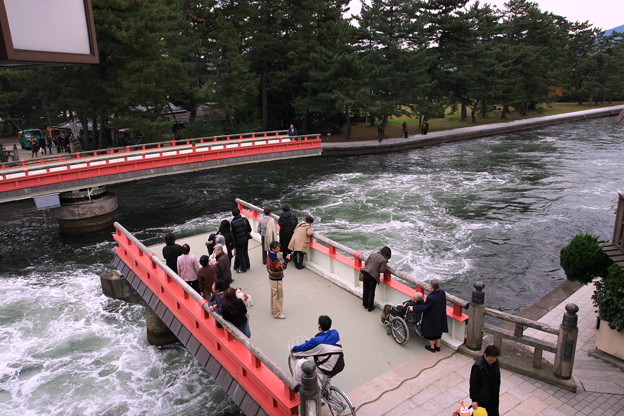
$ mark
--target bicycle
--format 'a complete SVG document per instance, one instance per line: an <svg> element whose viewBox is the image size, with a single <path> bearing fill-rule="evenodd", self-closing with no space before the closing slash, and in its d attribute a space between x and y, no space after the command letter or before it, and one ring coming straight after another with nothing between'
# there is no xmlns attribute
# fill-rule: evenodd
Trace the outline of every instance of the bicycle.
<svg viewBox="0 0 624 416"><path fill-rule="evenodd" d="M331 384L332 377L325 374L319 368L318 377L319 387L321 391L320 396L323 405L326 405L332 416L345 416L347 415L356 416L355 408L346 394L339 388ZM298 345L308 340L302 336L298 336L289 341L289 350L288 365L291 376L295 375L296 362L301 358L308 359L314 359L314 356L302 357L295 357L290 352L294 346Z"/></svg>

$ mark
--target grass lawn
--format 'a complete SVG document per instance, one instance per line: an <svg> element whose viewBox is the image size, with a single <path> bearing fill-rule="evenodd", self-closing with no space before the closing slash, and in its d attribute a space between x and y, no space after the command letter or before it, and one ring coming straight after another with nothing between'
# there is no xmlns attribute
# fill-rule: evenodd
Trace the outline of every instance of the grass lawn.
<svg viewBox="0 0 624 416"><path fill-rule="evenodd" d="M624 102L612 102L612 103L601 105L590 105L586 104L580 105L576 103L554 103L544 104L540 111L530 111L528 116L522 117L518 112L514 111L507 115L507 119L501 119L498 111L491 111L486 118L477 117L477 122L473 123L470 118L466 121L460 121L460 116L458 111L453 114L448 114L443 118L429 119L429 132L449 130L457 128L503 122L579 111L602 107L606 107L624 104ZM392 138L401 137L401 125L405 120L408 125L409 135L420 134L418 118L402 117L389 119L385 131L385 138ZM369 123L355 123L352 128L352 132L350 141L373 140L377 140L377 126L370 126ZM341 142L345 141L345 134L344 130L340 133L332 135L330 140L333 142Z"/></svg>

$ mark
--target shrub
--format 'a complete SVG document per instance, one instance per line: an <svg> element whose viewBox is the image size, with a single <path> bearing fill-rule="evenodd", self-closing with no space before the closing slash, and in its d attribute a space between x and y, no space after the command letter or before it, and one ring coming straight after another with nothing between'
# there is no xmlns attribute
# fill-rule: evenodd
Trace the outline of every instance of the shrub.
<svg viewBox="0 0 624 416"><path fill-rule="evenodd" d="M624 272L617 264L613 264L608 268L607 277L603 279L596 280L595 284L596 290L592 296L593 304L598 310L599 317L603 320L608 322L610 328L621 332L624 328Z"/></svg>
<svg viewBox="0 0 624 416"><path fill-rule="evenodd" d="M606 275L607 269L612 262L600 247L598 239L588 234L579 234L573 238L569 244L561 249L560 256L560 265L564 269L567 279L573 281L578 281L588 285L595 277Z"/></svg>

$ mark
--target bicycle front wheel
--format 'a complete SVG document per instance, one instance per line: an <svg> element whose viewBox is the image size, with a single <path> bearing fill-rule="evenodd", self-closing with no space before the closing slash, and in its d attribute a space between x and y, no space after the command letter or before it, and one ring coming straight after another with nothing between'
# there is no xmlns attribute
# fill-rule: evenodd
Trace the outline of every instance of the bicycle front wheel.
<svg viewBox="0 0 624 416"><path fill-rule="evenodd" d="M333 416L342 416L349 415L356 416L355 409L347 396L343 391L338 388L333 386L329 386L327 391L323 398L323 399L327 404L330 411Z"/></svg>

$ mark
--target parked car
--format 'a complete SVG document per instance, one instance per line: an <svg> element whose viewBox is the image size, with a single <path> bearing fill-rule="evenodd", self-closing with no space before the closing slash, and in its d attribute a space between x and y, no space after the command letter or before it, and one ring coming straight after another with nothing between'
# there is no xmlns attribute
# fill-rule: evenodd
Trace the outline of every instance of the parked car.
<svg viewBox="0 0 624 416"><path fill-rule="evenodd" d="M42 146L43 134L40 129L28 129L22 130L18 133L18 139L22 149L27 149L27 150L31 149L31 141L33 137L36 141L38 146L40 147Z"/></svg>

